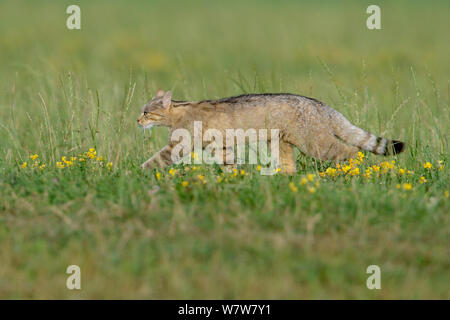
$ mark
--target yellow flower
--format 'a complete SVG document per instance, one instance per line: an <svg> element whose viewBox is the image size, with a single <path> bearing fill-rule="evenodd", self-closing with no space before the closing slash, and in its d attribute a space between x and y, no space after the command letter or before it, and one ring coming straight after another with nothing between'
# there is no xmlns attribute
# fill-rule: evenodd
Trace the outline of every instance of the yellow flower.
<svg viewBox="0 0 450 320"><path fill-rule="evenodd" d="M234 168L233 169L233 175L236 176L238 175L238 170Z"/></svg>
<svg viewBox="0 0 450 320"><path fill-rule="evenodd" d="M43 164L39 166L39 169L42 171L46 166L46 164Z"/></svg>
<svg viewBox="0 0 450 320"><path fill-rule="evenodd" d="M305 185L307 182L307 180L304 176L300 181L300 185Z"/></svg>
<svg viewBox="0 0 450 320"><path fill-rule="evenodd" d="M360 161L362 162L365 156L362 152L358 152L358 156Z"/></svg>
<svg viewBox="0 0 450 320"><path fill-rule="evenodd" d="M348 172L349 174L353 176L355 175L359 175L360 173L360 171L358 167L357 167L353 169Z"/></svg>
<svg viewBox="0 0 450 320"><path fill-rule="evenodd" d="M319 175L322 179L323 178L325 177L325 172L320 172Z"/></svg>
<svg viewBox="0 0 450 320"><path fill-rule="evenodd" d="M23 162L23 164L21 166L22 169L25 169L27 166L27 162Z"/></svg>
<svg viewBox="0 0 450 320"><path fill-rule="evenodd" d="M201 175L197 175L197 177L200 181L204 182L205 180L205 176Z"/></svg>
<svg viewBox="0 0 450 320"><path fill-rule="evenodd" d="M65 167L63 163L64 162L57 162L56 165L58 169L61 169Z"/></svg>
<svg viewBox="0 0 450 320"><path fill-rule="evenodd" d="M34 161L34 160L38 158L38 154L33 154L35 155L30 155L30 159Z"/></svg>
<svg viewBox="0 0 450 320"><path fill-rule="evenodd" d="M380 170L380 166L374 165L373 164L372 168L374 172L379 172Z"/></svg>
<svg viewBox="0 0 450 320"><path fill-rule="evenodd" d="M427 162L422 166L426 169L431 169L432 168L432 164L429 162Z"/></svg>
<svg viewBox="0 0 450 320"><path fill-rule="evenodd" d="M188 184L188 181L182 181L181 185L184 187L188 186L189 182Z"/></svg>
<svg viewBox="0 0 450 320"><path fill-rule="evenodd" d="M413 187L412 186L410 183L404 183L403 185L403 189L406 190L412 190Z"/></svg>
<svg viewBox="0 0 450 320"><path fill-rule="evenodd" d="M336 176L337 174L337 170L333 168L330 167L326 169L325 173L330 176Z"/></svg>
<svg viewBox="0 0 450 320"><path fill-rule="evenodd" d="M97 154L97 150L96 152L95 148L90 148L88 152L85 153L85 157L87 157L91 159L92 159L96 158Z"/></svg>
<svg viewBox="0 0 450 320"><path fill-rule="evenodd" d="M160 172L156 172L156 179L159 180L160 180L161 176L161 173Z"/></svg>
<svg viewBox="0 0 450 320"><path fill-rule="evenodd" d="M307 178L311 183L314 179L315 177L315 174L307 174Z"/></svg>
<svg viewBox="0 0 450 320"><path fill-rule="evenodd" d="M77 161L77 157L73 157L73 155L70 159L70 161Z"/></svg>
<svg viewBox="0 0 450 320"><path fill-rule="evenodd" d="M108 170L112 170L111 169L113 165L113 163L112 162L108 162L106 166Z"/></svg>
<svg viewBox="0 0 450 320"><path fill-rule="evenodd" d="M449 196L449 192L446 190L444 193L445 197L448 198Z"/></svg>
<svg viewBox="0 0 450 320"><path fill-rule="evenodd" d="M169 172L170 175L173 176L175 175L176 171L175 169L170 169Z"/></svg>
<svg viewBox="0 0 450 320"><path fill-rule="evenodd" d="M401 168L398 170L398 171L400 175L404 175L406 172L406 170Z"/></svg>
<svg viewBox="0 0 450 320"><path fill-rule="evenodd" d="M419 181L421 185L422 184L427 182L427 181L425 177L423 176L421 176Z"/></svg>
<svg viewBox="0 0 450 320"><path fill-rule="evenodd" d="M298 189L297 188L293 182L290 182L289 184L289 188L290 188L292 192L297 192Z"/></svg>
<svg viewBox="0 0 450 320"><path fill-rule="evenodd" d="M240 173L240 174L244 176L245 174L245 170L241 170Z"/></svg>
<svg viewBox="0 0 450 320"><path fill-rule="evenodd" d="M103 159L102 155L101 157L100 155L99 158L98 156L96 160L98 161L102 161Z"/></svg>
<svg viewBox="0 0 450 320"><path fill-rule="evenodd" d="M259 164L257 167L257 171L260 171L261 170L261 166Z"/></svg>
<svg viewBox="0 0 450 320"><path fill-rule="evenodd" d="M218 177L217 182L218 183L222 182L223 180L223 178L222 177Z"/></svg>
<svg viewBox="0 0 450 320"><path fill-rule="evenodd" d="M355 167L360 164L361 164L361 161L358 159L354 159L350 158L349 161L350 166Z"/></svg>
<svg viewBox="0 0 450 320"><path fill-rule="evenodd" d="M400 189L401 187L400 183L399 185L398 183L396 186L397 189Z"/></svg>
<svg viewBox="0 0 450 320"><path fill-rule="evenodd" d="M390 169L392 169L396 166L394 165L395 161L394 160L390 161L392 162L384 161L380 163L381 168L383 168L383 172L385 173Z"/></svg>
<svg viewBox="0 0 450 320"><path fill-rule="evenodd" d="M350 165L346 165L342 167L342 170L345 174L346 173L352 168Z"/></svg>
<svg viewBox="0 0 450 320"><path fill-rule="evenodd" d="M67 162L66 157L67 156L62 156L62 162L66 163Z"/></svg>
<svg viewBox="0 0 450 320"><path fill-rule="evenodd" d="M316 188L312 187L309 187L308 189L309 193L313 194L314 193L316 192Z"/></svg>

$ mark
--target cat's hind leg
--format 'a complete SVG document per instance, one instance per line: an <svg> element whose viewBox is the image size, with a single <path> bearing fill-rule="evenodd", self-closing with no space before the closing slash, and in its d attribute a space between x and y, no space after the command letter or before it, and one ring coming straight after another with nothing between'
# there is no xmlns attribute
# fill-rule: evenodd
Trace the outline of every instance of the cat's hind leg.
<svg viewBox="0 0 450 320"><path fill-rule="evenodd" d="M359 148L347 144L330 134L326 134L316 138L313 143L309 145L308 152L311 156L320 160L326 160L343 161L352 158L356 157L359 150Z"/></svg>
<svg viewBox="0 0 450 320"><path fill-rule="evenodd" d="M287 142L281 141L280 142L280 162L281 170L280 172L284 174L294 175L296 172L296 166L294 156L294 152L293 145Z"/></svg>

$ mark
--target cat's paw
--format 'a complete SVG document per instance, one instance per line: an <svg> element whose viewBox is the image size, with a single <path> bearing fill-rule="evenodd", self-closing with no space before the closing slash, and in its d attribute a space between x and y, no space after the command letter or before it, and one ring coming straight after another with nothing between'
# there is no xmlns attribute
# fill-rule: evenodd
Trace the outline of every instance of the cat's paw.
<svg viewBox="0 0 450 320"><path fill-rule="evenodd" d="M147 163L143 163L140 167L143 171L144 170L148 168L148 164Z"/></svg>

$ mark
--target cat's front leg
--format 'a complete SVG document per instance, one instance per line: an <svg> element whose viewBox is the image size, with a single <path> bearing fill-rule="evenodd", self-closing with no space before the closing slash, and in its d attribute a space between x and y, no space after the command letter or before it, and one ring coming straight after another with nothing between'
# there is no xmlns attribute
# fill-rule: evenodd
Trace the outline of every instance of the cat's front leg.
<svg viewBox="0 0 450 320"><path fill-rule="evenodd" d="M148 160L141 165L142 170L143 169L147 169L160 168L162 169L172 164L173 164L172 155L172 151L173 147L171 145L167 145L155 154Z"/></svg>

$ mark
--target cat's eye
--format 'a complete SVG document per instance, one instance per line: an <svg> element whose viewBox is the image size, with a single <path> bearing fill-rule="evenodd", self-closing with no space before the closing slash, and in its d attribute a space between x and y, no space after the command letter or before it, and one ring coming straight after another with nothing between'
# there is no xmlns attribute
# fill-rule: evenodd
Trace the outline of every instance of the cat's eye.
<svg viewBox="0 0 450 320"><path fill-rule="evenodd" d="M146 111L144 111L143 114L145 116L149 113Z"/></svg>

